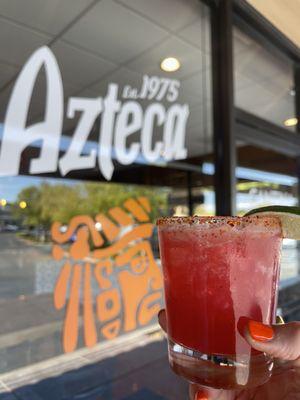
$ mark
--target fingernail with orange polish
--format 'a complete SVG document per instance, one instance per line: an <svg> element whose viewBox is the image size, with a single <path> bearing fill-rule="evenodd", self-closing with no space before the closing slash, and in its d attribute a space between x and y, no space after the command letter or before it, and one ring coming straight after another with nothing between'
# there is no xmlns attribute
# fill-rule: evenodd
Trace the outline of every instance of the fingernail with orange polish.
<svg viewBox="0 0 300 400"><path fill-rule="evenodd" d="M195 396L194 400L208 400L208 398L204 392L202 391L198 391L195 395Z"/></svg>
<svg viewBox="0 0 300 400"><path fill-rule="evenodd" d="M266 325L256 321L251 320L248 322L248 326L249 332L251 336L254 340L260 341L262 342L271 340L274 336L274 331L271 326Z"/></svg>

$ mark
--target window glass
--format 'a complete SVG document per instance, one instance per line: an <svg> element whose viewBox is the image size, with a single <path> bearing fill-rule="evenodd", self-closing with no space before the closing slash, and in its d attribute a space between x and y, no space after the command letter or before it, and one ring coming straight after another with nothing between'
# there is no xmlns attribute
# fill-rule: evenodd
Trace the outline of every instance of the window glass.
<svg viewBox="0 0 300 400"><path fill-rule="evenodd" d="M90 347L155 323L157 311L163 305L162 282L155 224L155 219L161 215L185 215L191 212L214 214L213 174L204 165L212 165L213 155L212 137L209 9L197 0L136 0L28 1L25 8L20 0L2 1L0 15L0 239L0 336L10 339L2 342L0 373L11 371L84 347Z"/></svg>
<svg viewBox="0 0 300 400"><path fill-rule="evenodd" d="M298 200L297 160L282 153L282 154L269 149L265 149L254 146L245 142L240 142L237 147L238 161L238 166L236 170L237 184L237 211L239 215L243 215L248 211L255 208L277 204L288 206L297 206ZM300 275L299 262L299 248L296 240L288 239L284 239L282 248L281 261L280 286L278 306L278 313L282 315L286 321L299 320L299 307L300 303L299 290Z"/></svg>
<svg viewBox="0 0 300 400"><path fill-rule="evenodd" d="M260 44L237 28L234 28L234 76L235 106L282 127L295 131L296 124L293 119L295 116L294 104L295 100L295 94L293 78L293 68L292 63L272 53Z"/></svg>

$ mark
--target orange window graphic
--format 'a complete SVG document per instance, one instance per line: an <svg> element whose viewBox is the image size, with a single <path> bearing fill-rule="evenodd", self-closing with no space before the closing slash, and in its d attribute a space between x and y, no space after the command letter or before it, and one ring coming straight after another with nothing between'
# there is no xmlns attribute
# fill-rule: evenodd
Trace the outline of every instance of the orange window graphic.
<svg viewBox="0 0 300 400"><path fill-rule="evenodd" d="M52 252L54 260L63 260L64 262L54 289L54 305L56 309L66 308L63 332L63 348L65 352L71 352L77 347L80 327L82 325L85 346L94 346L102 338L111 339L117 336L122 332L128 332L147 324L154 318L161 306L162 296L162 275L151 248L150 239L153 233L154 226L150 221L149 215L151 208L148 199L144 197L126 200L122 206L111 208L106 215L98 214L94 219L86 215L74 216L65 231L59 221L53 224L51 230L52 239L54 243Z"/></svg>

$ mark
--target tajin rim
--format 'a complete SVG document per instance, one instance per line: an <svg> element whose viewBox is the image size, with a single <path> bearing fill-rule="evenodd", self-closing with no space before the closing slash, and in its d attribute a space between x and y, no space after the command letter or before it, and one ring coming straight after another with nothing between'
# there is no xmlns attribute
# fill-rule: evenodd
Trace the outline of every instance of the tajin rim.
<svg viewBox="0 0 300 400"><path fill-rule="evenodd" d="M233 227L236 226L241 226L251 224L260 226L264 226L267 228L272 228L281 227L280 219L275 216L261 216L257 215L249 216L200 216L197 215L193 216L181 216L161 217L157 219L156 224L158 226L166 226L189 225L198 225L217 226L228 225Z"/></svg>

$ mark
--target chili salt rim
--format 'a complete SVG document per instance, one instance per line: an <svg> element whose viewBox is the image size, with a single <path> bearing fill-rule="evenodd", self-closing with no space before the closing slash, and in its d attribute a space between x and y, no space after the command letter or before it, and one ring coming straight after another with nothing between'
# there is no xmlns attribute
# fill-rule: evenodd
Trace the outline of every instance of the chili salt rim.
<svg viewBox="0 0 300 400"><path fill-rule="evenodd" d="M259 216L257 215L240 217L238 216L197 216L192 216L178 217L174 216L170 217L162 217L156 220L156 226L169 226L190 225L194 225L217 226L215 225L223 226L227 226L236 227L251 224L259 226L263 226L266 228L281 228L281 222L279 218L274 216Z"/></svg>

